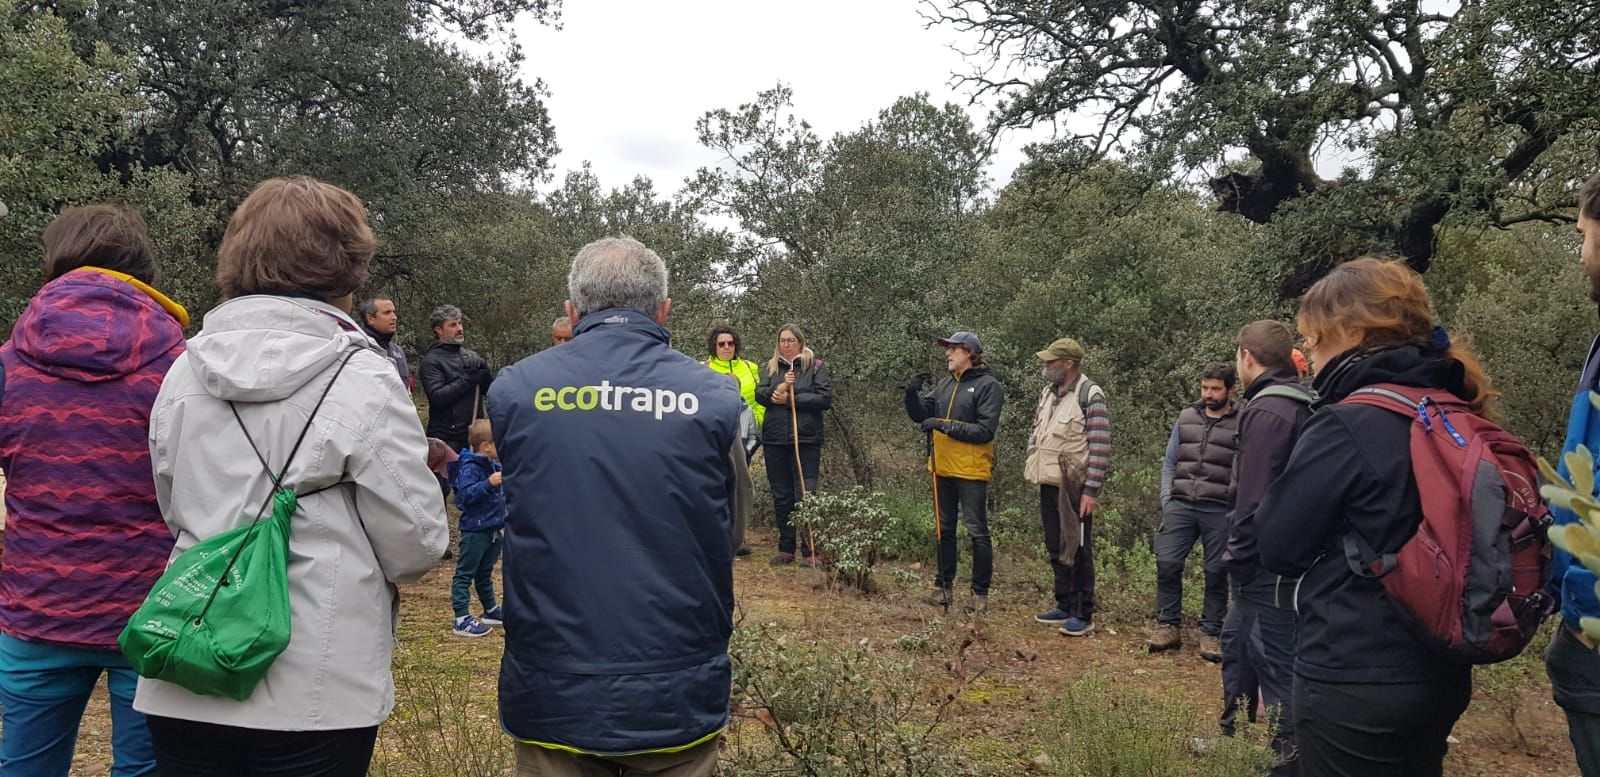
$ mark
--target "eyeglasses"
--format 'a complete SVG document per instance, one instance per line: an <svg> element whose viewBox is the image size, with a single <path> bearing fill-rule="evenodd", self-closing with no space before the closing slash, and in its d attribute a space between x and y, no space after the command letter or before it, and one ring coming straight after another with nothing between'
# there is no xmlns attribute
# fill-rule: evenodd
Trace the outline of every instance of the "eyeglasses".
<svg viewBox="0 0 1600 777"><path fill-rule="evenodd" d="M735 346L735 342L731 341L717 341L716 346L720 348L724 347L728 347L730 348Z"/></svg>

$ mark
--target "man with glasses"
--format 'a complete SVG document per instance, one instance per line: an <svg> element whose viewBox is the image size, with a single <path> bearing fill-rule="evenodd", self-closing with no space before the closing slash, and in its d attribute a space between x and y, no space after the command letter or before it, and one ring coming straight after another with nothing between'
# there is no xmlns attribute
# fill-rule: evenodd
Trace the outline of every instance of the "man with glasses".
<svg viewBox="0 0 1600 777"><path fill-rule="evenodd" d="M1024 479L1039 486L1044 539L1053 572L1055 607L1034 617L1037 622L1054 625L1066 636L1083 636L1093 630L1095 574L1091 528L1098 497L1109 469L1111 436L1108 408L1103 390L1080 371L1085 351L1076 340L1061 337L1035 355L1043 362L1042 373L1048 383L1042 391L1027 449Z"/></svg>

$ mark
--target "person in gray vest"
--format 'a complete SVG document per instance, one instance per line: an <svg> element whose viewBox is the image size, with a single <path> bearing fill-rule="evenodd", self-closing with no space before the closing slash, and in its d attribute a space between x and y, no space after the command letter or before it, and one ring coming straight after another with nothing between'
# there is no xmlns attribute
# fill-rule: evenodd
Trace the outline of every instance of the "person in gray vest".
<svg viewBox="0 0 1600 777"><path fill-rule="evenodd" d="M1162 524L1153 542L1157 563L1157 625L1147 644L1150 653L1181 647L1182 598L1184 563L1198 539L1204 548L1204 603L1199 626L1203 633L1200 654L1206 661L1221 662L1220 632L1228 601L1227 574L1222 558L1227 538L1227 514L1238 427L1239 414L1232 401L1236 373L1232 365L1217 363L1206 366L1201 377L1201 399L1180 412L1169 439L1161 480Z"/></svg>

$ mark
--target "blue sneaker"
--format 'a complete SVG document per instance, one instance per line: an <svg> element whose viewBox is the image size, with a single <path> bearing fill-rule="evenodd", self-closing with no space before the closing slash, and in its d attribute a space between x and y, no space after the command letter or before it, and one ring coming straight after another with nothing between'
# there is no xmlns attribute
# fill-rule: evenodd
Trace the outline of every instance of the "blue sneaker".
<svg viewBox="0 0 1600 777"><path fill-rule="evenodd" d="M1069 636L1084 636L1093 630L1093 626L1092 621L1075 617L1067 619L1058 631L1063 634Z"/></svg>
<svg viewBox="0 0 1600 777"><path fill-rule="evenodd" d="M1054 608L1046 612L1035 615L1035 620L1040 623L1051 625L1059 626L1067 622L1070 617L1066 612L1059 608Z"/></svg>
<svg viewBox="0 0 1600 777"><path fill-rule="evenodd" d="M471 637L480 637L489 634L492 629L472 616L468 615L456 619L453 631L456 636Z"/></svg>
<svg viewBox="0 0 1600 777"><path fill-rule="evenodd" d="M501 605L498 605L485 611L479 619L482 624L494 626L503 624L503 613Z"/></svg>

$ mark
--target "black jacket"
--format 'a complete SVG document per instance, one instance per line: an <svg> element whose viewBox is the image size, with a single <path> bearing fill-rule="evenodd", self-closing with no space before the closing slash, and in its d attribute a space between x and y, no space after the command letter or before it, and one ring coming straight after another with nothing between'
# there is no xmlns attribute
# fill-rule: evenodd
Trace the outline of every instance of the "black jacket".
<svg viewBox="0 0 1600 777"><path fill-rule="evenodd" d="M1342 536L1353 530L1379 553L1393 553L1415 534L1422 517L1417 484L1412 474L1408 419L1378 407L1335 404L1357 389L1378 383L1446 389L1461 395L1464 370L1460 362L1408 346L1342 355L1318 376L1316 387L1321 396L1317 411L1305 425L1282 476L1272 485L1257 512L1261 563L1267 570L1288 576L1304 575L1297 587L1298 633L1297 674L1320 682L1391 683L1457 680L1470 683L1470 666L1441 657L1416 637L1389 602L1380 581L1355 575L1342 551Z"/></svg>
<svg viewBox="0 0 1600 777"><path fill-rule="evenodd" d="M914 390L907 390L904 400L907 413L912 421L919 424L927 418L948 418L941 430L954 439L965 443L982 444L992 442L997 432L1004 401L1003 385L992 374L987 366L973 366L960 375L959 386L962 391L957 391L958 382L955 376L946 376L937 383L931 393L924 395Z"/></svg>
<svg viewBox="0 0 1600 777"><path fill-rule="evenodd" d="M425 433L458 447L464 447L475 404L481 404L480 392L487 393L492 380L487 364L481 356L459 344L435 341L424 352L418 372L429 406L429 418Z"/></svg>
<svg viewBox="0 0 1600 777"><path fill-rule="evenodd" d="M789 368L788 362L781 362L778 372L767 372L763 367L763 374L755 392L757 402L768 408L763 420L761 434L763 445L793 445L794 438L791 427L798 422L798 441L802 444L822 444L824 440L823 413L831 407L833 400L830 378L826 365L813 357L809 359L802 357L799 361L792 397L796 416L792 419L789 405L772 403L772 394L775 388L784 382L784 376Z"/></svg>
<svg viewBox="0 0 1600 777"><path fill-rule="evenodd" d="M1310 403L1283 396L1255 397L1269 386L1301 386L1295 370L1269 370L1257 377L1243 393L1245 405L1239 416L1237 452L1230 487L1229 533L1224 559L1235 579L1243 584L1255 577L1259 566L1256 511L1270 485L1282 474L1298 437L1311 414Z"/></svg>

